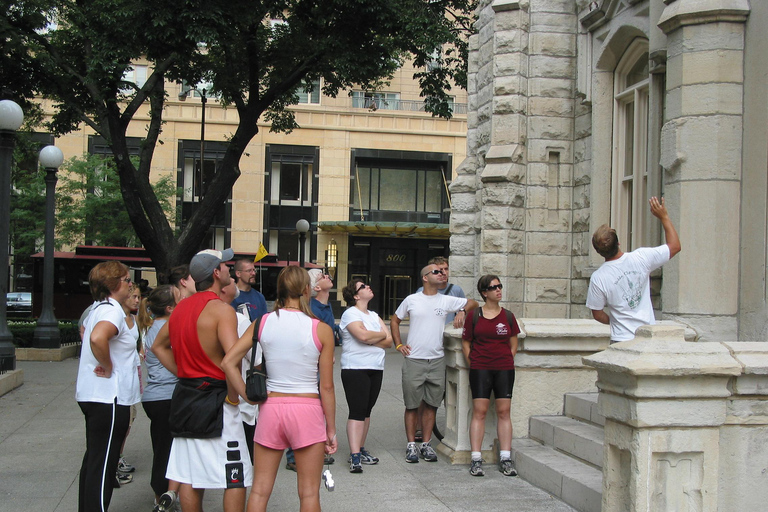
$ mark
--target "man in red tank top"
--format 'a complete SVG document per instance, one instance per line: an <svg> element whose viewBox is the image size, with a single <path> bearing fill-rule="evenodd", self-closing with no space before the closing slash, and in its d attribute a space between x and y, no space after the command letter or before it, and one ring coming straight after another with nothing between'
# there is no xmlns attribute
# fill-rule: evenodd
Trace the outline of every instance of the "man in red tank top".
<svg viewBox="0 0 768 512"><path fill-rule="evenodd" d="M223 425L219 424L221 435L214 437L207 431L197 431L188 425L176 429L166 477L182 484L178 495L184 512L196 512L202 510L202 488L224 488L224 511L242 511L245 505L246 489L252 482L252 468L245 438L238 408L239 396L226 380L220 365L225 353L232 348L238 339L236 311L220 299L221 289L231 283L229 269L225 262L234 258L233 250L222 251L208 250L198 252L189 264L190 276L194 279L197 293L178 303L169 320L159 333L152 349L160 361L181 379L173 396L175 402L180 388L193 386L195 390L219 388L219 396L225 396L223 406Z"/></svg>

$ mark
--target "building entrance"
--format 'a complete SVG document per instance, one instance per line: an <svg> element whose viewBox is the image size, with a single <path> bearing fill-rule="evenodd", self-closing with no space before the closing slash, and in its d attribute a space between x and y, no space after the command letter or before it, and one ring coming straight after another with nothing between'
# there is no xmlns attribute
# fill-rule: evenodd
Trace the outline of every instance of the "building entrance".
<svg viewBox="0 0 768 512"><path fill-rule="evenodd" d="M408 296L414 288L412 284L411 276L407 275L384 275L384 284L383 288L385 295L384 305L382 318L388 320L395 311L404 298Z"/></svg>

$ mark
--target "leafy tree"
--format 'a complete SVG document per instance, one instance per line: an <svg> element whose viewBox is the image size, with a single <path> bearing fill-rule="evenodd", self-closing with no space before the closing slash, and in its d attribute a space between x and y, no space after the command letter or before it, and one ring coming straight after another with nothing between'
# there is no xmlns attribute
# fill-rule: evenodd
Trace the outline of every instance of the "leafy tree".
<svg viewBox="0 0 768 512"><path fill-rule="evenodd" d="M72 158L65 163L57 186L57 211L56 246L81 244L122 247L135 247L140 246L139 238L133 228L121 195L119 178L113 159L100 155L85 155L81 158ZM171 176L165 175L152 185L154 192L160 203L167 218L175 215L175 202L177 191L175 181Z"/></svg>
<svg viewBox="0 0 768 512"><path fill-rule="evenodd" d="M120 187L131 222L157 268L161 281L169 267L188 260L198 249L214 217L240 174L238 163L248 143L256 135L260 116L271 123L271 130L289 132L297 126L290 106L298 102L297 91L307 90L314 79L323 78L323 93L332 97L355 86L373 90L388 80L407 58L424 70L416 74L429 112L446 117L451 115L448 95L452 82L464 87L466 80L467 36L471 33L475 0L163 0L83 0L73 1L39 0L4 0L6 16L0 19L1 66L24 66L30 72L14 74L10 94L29 99L31 90L52 99L57 106L50 126L58 133L65 133L84 123L109 142L120 179ZM231 135L219 171L207 187L204 199L177 237L151 187L149 179L153 152L161 134L166 81L212 84L212 92L239 112L239 124ZM130 161L125 132L138 110L147 108L150 116L137 165ZM151 62L151 74L142 86L123 80L132 60L143 57ZM6 62L15 57L21 64Z"/></svg>

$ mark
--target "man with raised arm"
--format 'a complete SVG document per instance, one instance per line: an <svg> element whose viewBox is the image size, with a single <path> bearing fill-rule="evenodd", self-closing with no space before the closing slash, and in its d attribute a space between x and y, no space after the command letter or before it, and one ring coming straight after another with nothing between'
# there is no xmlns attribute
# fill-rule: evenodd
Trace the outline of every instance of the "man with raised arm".
<svg viewBox="0 0 768 512"><path fill-rule="evenodd" d="M201 251L194 256L189 266L190 275L195 283L197 293L178 303L168 322L162 327L151 349L165 367L178 375L179 381L173 395L170 417L170 425L174 438L168 463L167 478L181 483L179 494L182 509L186 512L201 512L203 490L207 488L224 488L224 512L243 512L245 504L246 488L252 484L252 466L238 406L240 397L229 384L220 365L225 353L231 349L238 340L236 311L220 298L221 290L232 283L229 270L225 262L233 258L233 250L222 251L210 250Z"/></svg>
<svg viewBox="0 0 768 512"><path fill-rule="evenodd" d="M650 295L650 273L664 264L682 250L677 232L669 217L664 200L652 197L649 201L652 214L661 221L664 230L666 243L657 247L649 248L644 247L625 253L620 249L616 231L607 225L600 226L593 235L592 240L593 247L606 260L591 277L586 304L591 311L594 319L611 327L611 343L626 341L634 338L636 329L641 326L655 323L653 308Z"/></svg>

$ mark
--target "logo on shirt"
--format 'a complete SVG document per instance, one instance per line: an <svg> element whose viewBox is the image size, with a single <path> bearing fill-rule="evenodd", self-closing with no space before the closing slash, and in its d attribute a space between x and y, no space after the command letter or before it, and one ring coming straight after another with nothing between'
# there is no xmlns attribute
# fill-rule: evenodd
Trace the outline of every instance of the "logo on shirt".
<svg viewBox="0 0 768 512"><path fill-rule="evenodd" d="M496 331L497 335L508 335L509 333L508 329L506 324L502 323L498 323L496 326Z"/></svg>
<svg viewBox="0 0 768 512"><path fill-rule="evenodd" d="M617 280L614 284L618 286L622 293L622 297L630 309L636 309L639 305L641 301L643 292L644 276L641 272L635 271L625 271Z"/></svg>
<svg viewBox="0 0 768 512"><path fill-rule="evenodd" d="M441 308L435 308L435 312L436 316L440 316L441 317L446 316L447 313L446 310L445 310Z"/></svg>

